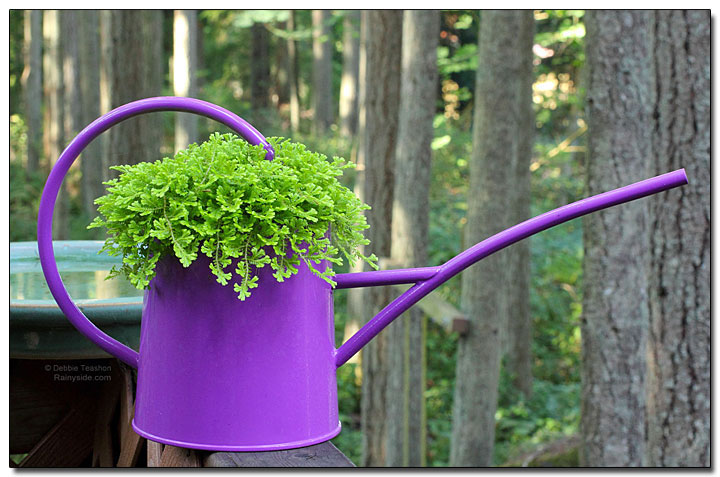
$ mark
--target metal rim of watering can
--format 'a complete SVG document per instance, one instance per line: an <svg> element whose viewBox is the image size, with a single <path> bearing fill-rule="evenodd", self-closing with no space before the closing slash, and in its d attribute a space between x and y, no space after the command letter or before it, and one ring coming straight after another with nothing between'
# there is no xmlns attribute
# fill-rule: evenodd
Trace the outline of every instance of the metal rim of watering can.
<svg viewBox="0 0 720 477"><path fill-rule="evenodd" d="M112 110L94 121L84 129L73 139L62 153L49 175L42 193L38 214L37 239L41 266L50 291L58 305L70 322L85 336L105 351L133 367L137 367L138 353L105 333L89 320L72 300L60 276L54 254L52 236L52 223L55 206L61 185L70 167L89 143L111 127L127 119L144 113L164 111L188 112L208 117L217 121L232 129L253 145L262 145L267 152L266 159L270 160L274 159L274 150L262 134L246 121L230 111L211 103L193 98L179 97L154 97L131 102Z"/></svg>

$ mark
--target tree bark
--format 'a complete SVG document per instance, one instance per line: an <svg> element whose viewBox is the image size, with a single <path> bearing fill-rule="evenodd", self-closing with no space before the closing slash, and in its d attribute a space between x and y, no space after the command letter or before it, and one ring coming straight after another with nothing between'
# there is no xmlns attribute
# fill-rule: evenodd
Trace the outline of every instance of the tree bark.
<svg viewBox="0 0 720 477"><path fill-rule="evenodd" d="M290 115L290 121L291 131L295 132L299 131L300 125L300 112L299 89L298 78L299 74L298 63L297 42L291 38L287 40L287 59L288 69L289 91ZM287 31L292 34L296 29L296 11L291 9L287 24Z"/></svg>
<svg viewBox="0 0 720 477"><path fill-rule="evenodd" d="M645 385L648 324L648 307L646 265L648 256L647 202L640 201L588 215L583 219L584 247L584 284L582 330L581 461L586 466L643 466L645 430ZM587 195L593 195L645 178L652 144L649 125L652 121L649 59L652 55L649 39L651 14L641 11L590 11L586 17L588 82L586 110L588 119Z"/></svg>
<svg viewBox="0 0 720 477"><path fill-rule="evenodd" d="M343 40L343 71L341 81L339 110L341 134L349 138L354 137L357 131L358 105L358 86L360 38L359 29L361 12L355 10L345 12Z"/></svg>
<svg viewBox="0 0 720 477"><path fill-rule="evenodd" d="M81 127L85 127L100 116L100 48L99 15L97 11L91 10L83 10L76 13L78 20L77 28L80 40L78 44L79 52L78 62L79 74L79 89L81 96ZM85 149L82 154L80 167L82 172L81 186L82 190L83 211L90 219L96 215L95 199L103 194L104 188L102 184L103 178L103 168L101 140L94 140Z"/></svg>
<svg viewBox="0 0 720 477"><path fill-rule="evenodd" d="M482 11L478 51L480 68L477 73L473 133L473 151L470 166L470 184L468 192L468 220L465 232L465 243L469 246L511 225L512 216L509 211L517 200L509 192L514 188L521 188L513 182L518 170L529 165L528 144L528 106L531 100L531 85L526 77L532 61L529 53L532 47L534 23L532 11ZM460 340L458 349L450 466L490 466L492 461L502 341L507 322L508 303L504 295L516 284L507 282L508 254L501 252L464 271L462 283L462 310L470 321L470 330Z"/></svg>
<svg viewBox="0 0 720 477"><path fill-rule="evenodd" d="M253 122L257 128L262 131L263 127L267 122L265 117L269 103L269 80L270 76L269 59L269 33L264 24L258 23L254 23L251 29L252 45L251 84L251 105L253 113Z"/></svg>
<svg viewBox="0 0 720 477"><path fill-rule="evenodd" d="M532 51L534 24L526 17L523 24L529 31L521 37L512 56L517 59L516 72L512 85L508 85L512 90L517 131L513 143L514 152L511 156L513 163L510 167L512 176L506 187L509 194L507 226L512 226L530 218L531 192L531 182L530 165L532 160L535 124L535 117L532 100L533 68L533 56ZM530 305L531 253L530 248L531 240L524 240L508 248L506 255L507 265L506 269L507 331L507 370L513 378L513 385L527 398L531 397L533 380L532 371L532 319Z"/></svg>
<svg viewBox="0 0 720 477"><path fill-rule="evenodd" d="M197 97L197 39L198 33L197 10L175 10L173 26L173 87L175 96L192 97ZM175 151L185 149L188 144L198 141L198 116L190 113L175 113Z"/></svg>
<svg viewBox="0 0 720 477"><path fill-rule="evenodd" d="M650 198L650 265L649 282L650 312L647 445L648 464L652 466L683 467L710 466L710 140L710 16L708 11L654 11L652 56L654 73L653 152L654 161L649 176L685 167L690 184Z"/></svg>
<svg viewBox="0 0 720 477"><path fill-rule="evenodd" d="M440 26L440 13L435 10L408 10L403 13L402 77L396 150L395 185L392 215L392 238L391 253L394 264L406 268L427 266L428 214L434 114L438 80L437 61L437 49ZM388 413L394 417L388 420L388 453L386 462L387 466L424 466L426 449L425 378L425 317L418 307L414 307L390 326L388 340L390 344L390 357Z"/></svg>
<svg viewBox="0 0 720 477"><path fill-rule="evenodd" d="M43 68L44 120L43 134L44 149L48 170L57 161L65 145L64 116L63 63L63 59L61 43L61 21L59 12L55 10L44 10L43 15L43 37L44 41ZM59 240L67 239L69 235L68 217L67 190L66 183L62 184L56 204L53 223L53 238Z"/></svg>
<svg viewBox="0 0 720 477"><path fill-rule="evenodd" d="M103 67L109 70L102 73L105 80L103 84L105 99L100 101L108 104L113 108L138 99L161 95L163 82L162 71L162 12L155 10L112 10L105 13L103 28L107 28L103 54L108 56L103 59ZM163 138L161 117L157 115L142 115L127 120L109 130L108 160L109 164L134 164L145 161L159 159Z"/></svg>
<svg viewBox="0 0 720 477"><path fill-rule="evenodd" d="M358 130L359 142L362 142L362 135L365 128L366 109L365 95L366 91L365 84L367 65L367 55L368 11L360 11L360 36L358 78ZM347 319L344 332L344 342L358 331L363 320L366 319L364 306L366 297L366 289L362 288L348 289L347 296ZM354 185L354 192L361 201L365 202L365 170L364 155L359 153L360 145L356 142L353 152L355 156L356 173ZM357 262L350 267L350 272L360 272L366 270L364 262ZM361 363L362 352L351 358L349 362L356 363Z"/></svg>
<svg viewBox="0 0 720 477"><path fill-rule="evenodd" d="M369 228L367 236L371 242L370 248L378 257L389 257L391 252L391 234L395 157L399 100L402 33L402 11L367 11L366 32L366 59L364 85L364 117L362 121L361 142L358 161L364 163L364 200L373 208L367 212ZM399 418L387 414L387 386L388 364L387 333L382 333L364 348L362 359L363 378L362 389L363 466L382 466L386 463L385 447L387 443L387 420ZM377 287L366 290L362 316L369 319L388 303L391 297L389 287Z"/></svg>
<svg viewBox="0 0 720 477"><path fill-rule="evenodd" d="M42 47L43 40L42 25L42 10L26 10L24 21L24 60L25 64L21 80L27 130L27 161L25 165L28 172L35 173L39 172L42 149Z"/></svg>
<svg viewBox="0 0 720 477"><path fill-rule="evenodd" d="M329 10L312 10L313 34L313 102L315 115L314 126L316 133L323 133L329 129L333 122L332 60L332 33L329 22L331 14Z"/></svg>
<svg viewBox="0 0 720 477"><path fill-rule="evenodd" d="M273 36L274 63L272 68L273 84L273 90L271 95L273 104L276 108L289 102L289 69L287 47L287 41ZM283 31L287 31L287 22L279 22L276 27Z"/></svg>
<svg viewBox="0 0 720 477"><path fill-rule="evenodd" d="M112 98L111 93L113 70L113 36L112 31L113 13L109 10L102 10L99 12L100 30L100 109L102 114L109 112L112 108ZM98 137L101 151L101 159L102 165L101 169L103 182L109 180L111 176L111 172L108 168L112 165L110 157L110 134L108 132Z"/></svg>

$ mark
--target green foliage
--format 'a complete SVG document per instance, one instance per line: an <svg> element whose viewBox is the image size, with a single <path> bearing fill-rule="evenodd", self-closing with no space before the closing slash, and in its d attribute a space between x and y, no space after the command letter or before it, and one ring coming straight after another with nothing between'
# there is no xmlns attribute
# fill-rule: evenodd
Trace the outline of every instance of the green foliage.
<svg viewBox="0 0 720 477"><path fill-rule="evenodd" d="M10 119L10 149L9 180L10 188L9 193L10 211L10 225L9 229L10 241L20 241L35 240L37 212L44 181L44 177L40 171L27 171L23 164L23 158L25 157L27 140L26 127L20 115L12 115Z"/></svg>
<svg viewBox="0 0 720 477"><path fill-rule="evenodd" d="M336 157L329 162L324 155L308 151L304 145L279 138L269 138L276 152L274 161L266 161L263 146L253 146L232 134L213 134L208 141L199 145L193 144L172 158L129 166L114 166L122 175L107 182L108 194L95 200L103 217L97 217L88 228L106 227L109 235L103 249L111 255L123 255L123 264L119 270L114 268L110 276L124 274L137 288L146 288L154 276L156 263L164 256L175 255L186 268L202 253L211 259L210 269L222 286L232 282L239 299L244 300L258 284L257 269L270 265L276 281L281 282L296 273L301 260L318 276L332 284L333 268L317 266L325 261L339 265L343 263L340 252L351 262L361 258L374 266L375 256L366 256L357 248L370 242L361 235L367 224L362 211L369 208L336 179L351 165Z"/></svg>

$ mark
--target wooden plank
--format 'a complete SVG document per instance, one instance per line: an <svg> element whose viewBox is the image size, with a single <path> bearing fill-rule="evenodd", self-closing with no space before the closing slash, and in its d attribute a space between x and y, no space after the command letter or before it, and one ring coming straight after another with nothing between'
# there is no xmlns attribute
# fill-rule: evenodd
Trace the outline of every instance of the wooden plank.
<svg viewBox="0 0 720 477"><path fill-rule="evenodd" d="M145 440L140 436L134 432L131 425L134 414L134 389L131 369L123 365L120 369L120 424L120 455L118 459L117 467L135 467Z"/></svg>
<svg viewBox="0 0 720 477"><path fill-rule="evenodd" d="M121 388L120 387L121 376L119 371L120 365L116 360L113 364L111 376L111 380L105 383L99 399L97 415L95 425L95 433L94 437L92 467L113 467L114 463L114 455L111 423L117 408Z"/></svg>
<svg viewBox="0 0 720 477"><path fill-rule="evenodd" d="M437 293L431 293L418 302L417 305L429 318L444 328L448 332L461 332L461 328L458 328L458 324L453 322L457 320L464 320L465 318L462 312L445 300ZM402 293L409 289L412 285L403 284L392 286Z"/></svg>
<svg viewBox="0 0 720 477"><path fill-rule="evenodd" d="M77 467L91 454L93 438L92 426L95 415L95 411L90 403L79 403L79 405L66 414L36 445L19 465L19 467Z"/></svg>
<svg viewBox="0 0 720 477"><path fill-rule="evenodd" d="M205 456L204 467L356 467L353 463L329 441L307 447L278 451L254 452L216 452Z"/></svg>
<svg viewBox="0 0 720 477"><path fill-rule="evenodd" d="M160 467L164 444L156 442L151 440L147 440L147 467Z"/></svg>
<svg viewBox="0 0 720 477"><path fill-rule="evenodd" d="M74 406L77 400L96 396L100 386L94 382L63 381L55 378L74 373L58 373L54 371L56 365L74 365L75 361L39 360L29 360L11 359L9 377L9 408L10 454L22 454L30 452L35 446ZM107 364L109 360L84 360L82 365Z"/></svg>
<svg viewBox="0 0 720 477"><path fill-rule="evenodd" d="M165 444L160 463L160 467L183 467L187 468L192 467L201 467L201 459L197 450L166 445Z"/></svg>

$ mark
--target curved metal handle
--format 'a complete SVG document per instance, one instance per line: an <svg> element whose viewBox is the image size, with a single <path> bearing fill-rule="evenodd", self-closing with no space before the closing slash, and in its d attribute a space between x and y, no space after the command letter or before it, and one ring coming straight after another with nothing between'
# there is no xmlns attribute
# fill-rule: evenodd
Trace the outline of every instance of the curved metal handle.
<svg viewBox="0 0 720 477"><path fill-rule="evenodd" d="M336 366L341 366L395 319L429 293L451 278L476 262L516 242L552 227L589 213L634 200L687 184L688 180L684 168L584 199L547 212L502 231L465 250L441 266L434 267L339 274L334 277L338 288L346 288L409 283L415 284L388 305L336 350Z"/></svg>
<svg viewBox="0 0 720 477"><path fill-rule="evenodd" d="M153 97L132 102L119 107L105 114L90 124L74 138L60 156L50 174L44 187L39 208L37 233L40 262L49 288L58 305L75 328L105 351L131 366L138 367L138 353L132 349L109 336L96 327L80 310L72 300L67 291L59 274L52 245L52 224L54 208L61 185L70 167L79 155L92 140L111 127L131 117L154 111L176 111L193 113L211 118L227 126L232 129L253 145L263 145L267 152L266 159L270 160L274 159L274 150L264 137L250 124L232 112L211 103L192 98L176 97Z"/></svg>

